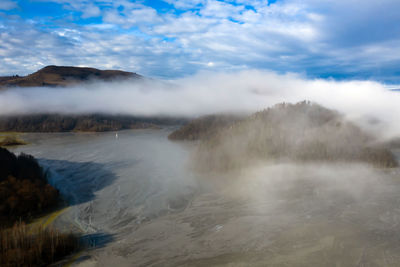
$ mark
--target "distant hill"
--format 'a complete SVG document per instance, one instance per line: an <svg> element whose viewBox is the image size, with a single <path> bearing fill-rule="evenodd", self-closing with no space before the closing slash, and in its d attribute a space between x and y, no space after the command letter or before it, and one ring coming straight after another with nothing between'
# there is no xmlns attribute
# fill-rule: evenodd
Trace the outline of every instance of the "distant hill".
<svg viewBox="0 0 400 267"><path fill-rule="evenodd" d="M271 160L295 161L364 162L380 167L397 167L398 163L395 157L386 145L379 144L376 139L352 123L344 119L342 115L335 111L323 107L317 104L304 101L296 104L283 103L256 113L248 117L229 124L222 123L216 125L214 120L197 120L193 121L170 135L173 137L177 136L183 140L192 139L193 133L197 133L199 128L203 132L209 133L201 140L194 159L199 170L207 170L224 171L243 167L260 161Z"/></svg>
<svg viewBox="0 0 400 267"><path fill-rule="evenodd" d="M50 86L63 86L86 82L93 80L109 81L121 79L138 79L143 78L142 76L132 72L128 72L117 70L101 70L93 68L80 67L58 66L51 65L43 68L38 71L26 76L6 76L0 77L0 88L11 87L27 87Z"/></svg>
<svg viewBox="0 0 400 267"><path fill-rule="evenodd" d="M110 131L128 129L158 128L160 126L183 124L186 121L180 118L158 117L141 117L126 115L98 114L78 114L74 115L47 113L48 114L16 115L0 115L0 132L5 132L9 131L18 132L65 132L72 131L95 132ZM48 86L52 87L72 85L96 80L105 81L109 81L129 79L142 79L144 77L135 73L116 70L101 70L93 68L58 66L47 66L34 73L23 77L15 76L0 77L0 88L15 87L35 87Z"/></svg>

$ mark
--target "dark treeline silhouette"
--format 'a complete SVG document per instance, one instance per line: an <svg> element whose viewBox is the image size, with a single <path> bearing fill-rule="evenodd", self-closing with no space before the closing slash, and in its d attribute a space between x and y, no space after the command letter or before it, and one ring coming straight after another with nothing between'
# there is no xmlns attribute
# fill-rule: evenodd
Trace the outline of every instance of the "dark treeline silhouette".
<svg viewBox="0 0 400 267"><path fill-rule="evenodd" d="M41 114L37 114L33 115L24 115L0 116L0 131L29 132L67 132L72 131L95 132L109 131L129 129L136 129L157 128L161 126L181 124L185 122L185 119L164 117L138 117L126 115L91 114L83 115L42 114Z"/></svg>
<svg viewBox="0 0 400 267"><path fill-rule="evenodd" d="M41 214L48 209L57 205L59 198L59 192L47 182L46 176L35 158L29 155L21 154L17 156L6 149L0 147L0 266L47 266L82 248L78 237L71 233L64 233L54 229L46 228L42 225L34 226L25 224L23 220L28 220Z"/></svg>
<svg viewBox="0 0 400 267"><path fill-rule="evenodd" d="M0 148L0 222L5 225L10 224L20 219L28 218L42 212L47 209L57 205L58 199L58 191L48 183L42 169L34 157L22 153L18 157L4 148Z"/></svg>

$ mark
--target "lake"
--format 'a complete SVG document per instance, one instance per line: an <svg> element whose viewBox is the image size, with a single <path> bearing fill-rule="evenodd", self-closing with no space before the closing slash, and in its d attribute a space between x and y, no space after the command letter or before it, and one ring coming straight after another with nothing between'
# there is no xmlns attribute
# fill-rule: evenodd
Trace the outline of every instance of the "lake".
<svg viewBox="0 0 400 267"><path fill-rule="evenodd" d="M74 265L80 266L295 266L398 266L400 262L400 177L399 169L381 170L362 164L330 164L258 163L248 168L225 174L196 173L192 167L191 154L196 150L196 144L173 142L166 139L172 128L158 130L134 130L104 133L77 133L27 134L22 137L31 144L13 149L14 152L22 152L34 155L48 172L51 183L58 188L70 206L54 223L56 227L79 232L88 237L92 248L88 249Z"/></svg>

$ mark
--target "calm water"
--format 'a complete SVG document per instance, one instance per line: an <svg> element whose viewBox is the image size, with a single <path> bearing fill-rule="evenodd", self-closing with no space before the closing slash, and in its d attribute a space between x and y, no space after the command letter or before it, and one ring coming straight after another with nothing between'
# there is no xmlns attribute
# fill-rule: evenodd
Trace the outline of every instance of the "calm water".
<svg viewBox="0 0 400 267"><path fill-rule="evenodd" d="M74 205L74 220L86 231L109 231L116 227L131 223L138 223L164 213L169 210L183 208L187 203L194 191L194 180L185 168L188 158L188 145L183 145L171 142L167 140L168 130L137 130L118 132L118 138L114 132L108 133L77 133L28 134L23 137L29 141L29 145L19 147L14 151L28 153L39 159L41 165L49 170L51 183L57 187L70 204Z"/></svg>
<svg viewBox="0 0 400 267"><path fill-rule="evenodd" d="M194 148L194 144L170 142L167 138L170 129L150 130L120 131L117 139L114 133L88 134L84 133L30 134L23 137L31 143L15 149L35 156L49 172L51 181L60 190L71 206L56 222L56 226L98 236L97 248L86 253L87 258L75 265L90 266L269 266L400 266L400 177L398 169L382 170L359 164L344 165L332 164L264 164L234 173L214 175L209 178L190 172L190 155Z"/></svg>

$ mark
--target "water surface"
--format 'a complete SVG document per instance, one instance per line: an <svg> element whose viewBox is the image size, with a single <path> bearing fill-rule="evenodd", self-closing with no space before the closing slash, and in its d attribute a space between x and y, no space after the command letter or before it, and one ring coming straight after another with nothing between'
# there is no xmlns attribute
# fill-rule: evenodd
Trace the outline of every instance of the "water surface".
<svg viewBox="0 0 400 267"><path fill-rule="evenodd" d="M255 165L237 172L208 175L191 172L190 154L195 150L195 144L172 142L166 138L171 129L120 131L117 139L115 133L77 133L31 134L24 136L31 144L14 149L34 155L49 170L51 182L58 187L71 206L56 222L57 226L99 236L98 244L104 236L112 237L96 249L87 252L85 260L75 264L85 266L307 266L400 266L400 177L398 169L382 170L363 164L330 164L312 163L306 164L282 163L277 164L265 163Z"/></svg>

